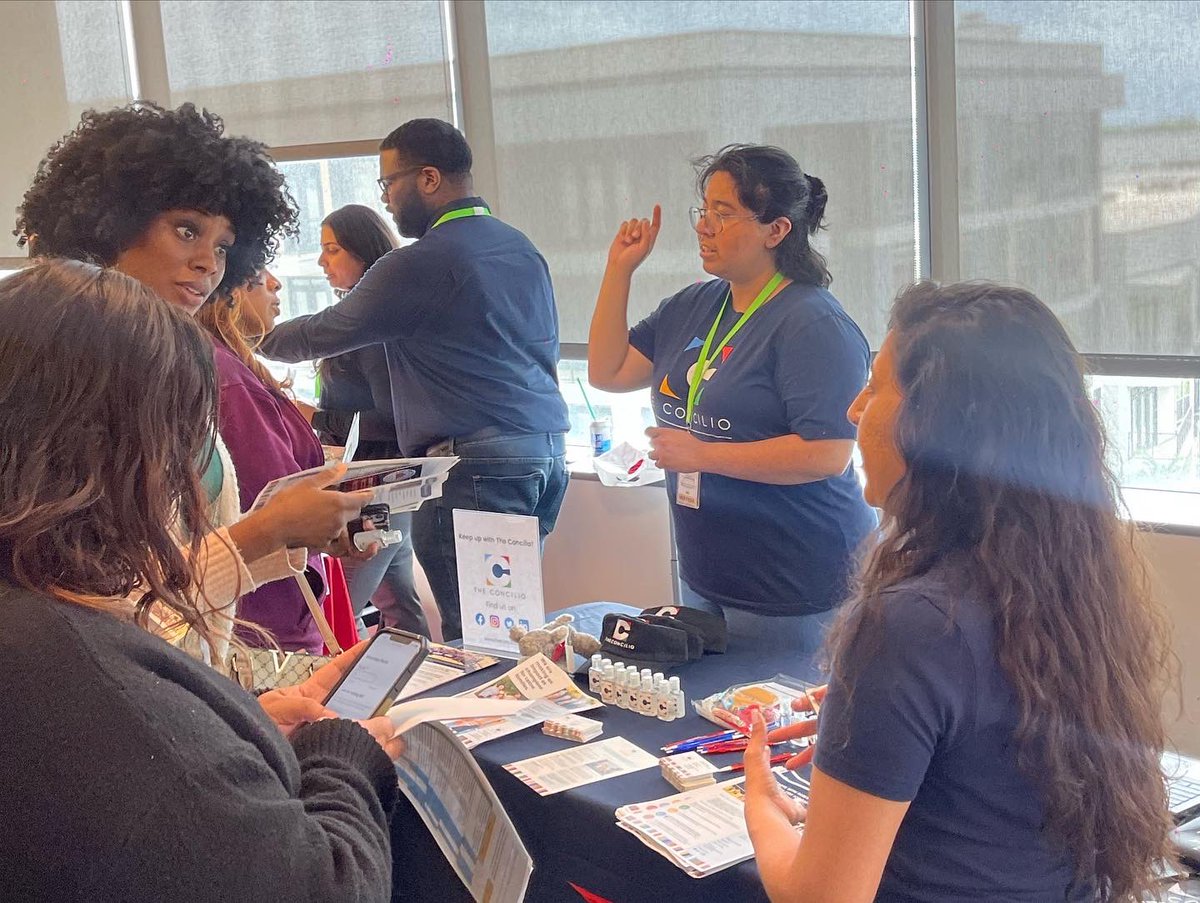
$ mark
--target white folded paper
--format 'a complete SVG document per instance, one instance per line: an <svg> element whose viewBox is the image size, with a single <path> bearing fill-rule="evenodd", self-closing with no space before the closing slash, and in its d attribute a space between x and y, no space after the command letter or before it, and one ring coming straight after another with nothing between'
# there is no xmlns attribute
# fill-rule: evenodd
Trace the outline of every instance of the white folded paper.
<svg viewBox="0 0 1200 903"><path fill-rule="evenodd" d="M417 699L399 703L386 713L396 727L396 733L401 734L420 723L450 719L494 717L504 717L516 714L532 703L522 700L482 699L470 696L438 697Z"/></svg>

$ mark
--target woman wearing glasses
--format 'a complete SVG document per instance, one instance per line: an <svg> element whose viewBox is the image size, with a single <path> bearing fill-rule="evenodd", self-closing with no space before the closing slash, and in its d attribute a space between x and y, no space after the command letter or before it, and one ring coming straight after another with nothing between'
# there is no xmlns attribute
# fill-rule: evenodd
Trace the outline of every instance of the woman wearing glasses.
<svg viewBox="0 0 1200 903"><path fill-rule="evenodd" d="M732 145L698 162L698 184L705 205L691 211L703 267L714 279L689 286L662 302L654 313L630 329L626 314L633 272L652 251L662 216L623 222L610 249L589 339L589 380L607 391L631 391L651 386L658 427L648 430L652 458L665 470L679 554L684 604L725 614L732 640L779 645L796 651L802 673L819 647L832 610L845 596L854 552L876 523L850 463L854 432L844 413L865 382L870 354L864 335L827 289L832 277L809 239L821 225L827 198L823 182L804 172L790 155L776 147Z"/></svg>

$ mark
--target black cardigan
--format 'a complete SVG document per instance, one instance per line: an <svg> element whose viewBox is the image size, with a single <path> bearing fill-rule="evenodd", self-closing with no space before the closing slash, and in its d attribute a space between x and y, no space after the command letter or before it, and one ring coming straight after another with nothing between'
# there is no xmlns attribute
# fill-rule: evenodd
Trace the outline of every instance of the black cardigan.
<svg viewBox="0 0 1200 903"><path fill-rule="evenodd" d="M150 901L364 901L389 899L392 873L388 817L398 795L394 766L368 733L353 721L329 720L302 727L287 741L254 698L223 676L141 629L105 613L20 590L0 580L0 895L9 900Z"/></svg>

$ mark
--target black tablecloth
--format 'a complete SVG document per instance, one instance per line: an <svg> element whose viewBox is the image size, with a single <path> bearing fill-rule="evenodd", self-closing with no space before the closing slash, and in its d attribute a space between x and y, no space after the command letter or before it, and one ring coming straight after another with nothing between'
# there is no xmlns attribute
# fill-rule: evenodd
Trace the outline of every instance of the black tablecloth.
<svg viewBox="0 0 1200 903"><path fill-rule="evenodd" d="M569 886L572 882L614 903L666 903L673 900L766 901L753 860L704 879L694 879L615 824L615 810L621 805L664 797L675 792L656 767L543 798L502 768L505 764L565 748L569 742L544 735L537 727L477 746L473 753L498 795L533 858L534 870L527 899L531 903L579 903L583 898ZM604 723L603 739L621 735L656 756L666 743L720 729L694 713L690 702L736 684L791 673L786 656L765 654L755 649L733 649L672 670L679 676L688 701L686 717L668 723L610 706L583 714ZM403 801L393 821L395 900L467 901L471 899L407 801ZM506 662L437 689L433 694L450 695L492 679L516 663ZM738 754L712 758L720 765L741 761ZM576 678L586 691L586 674Z"/></svg>

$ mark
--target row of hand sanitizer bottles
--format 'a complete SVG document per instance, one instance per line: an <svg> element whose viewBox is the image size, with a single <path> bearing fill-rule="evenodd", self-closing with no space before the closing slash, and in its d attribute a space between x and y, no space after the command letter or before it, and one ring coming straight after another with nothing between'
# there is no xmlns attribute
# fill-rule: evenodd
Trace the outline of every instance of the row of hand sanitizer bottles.
<svg viewBox="0 0 1200 903"><path fill-rule="evenodd" d="M600 654L593 654L588 673L589 690L600 697L601 702L664 721L672 721L685 715L685 700L678 675L667 679L661 672L652 674L649 668L639 671L636 667L602 658Z"/></svg>

